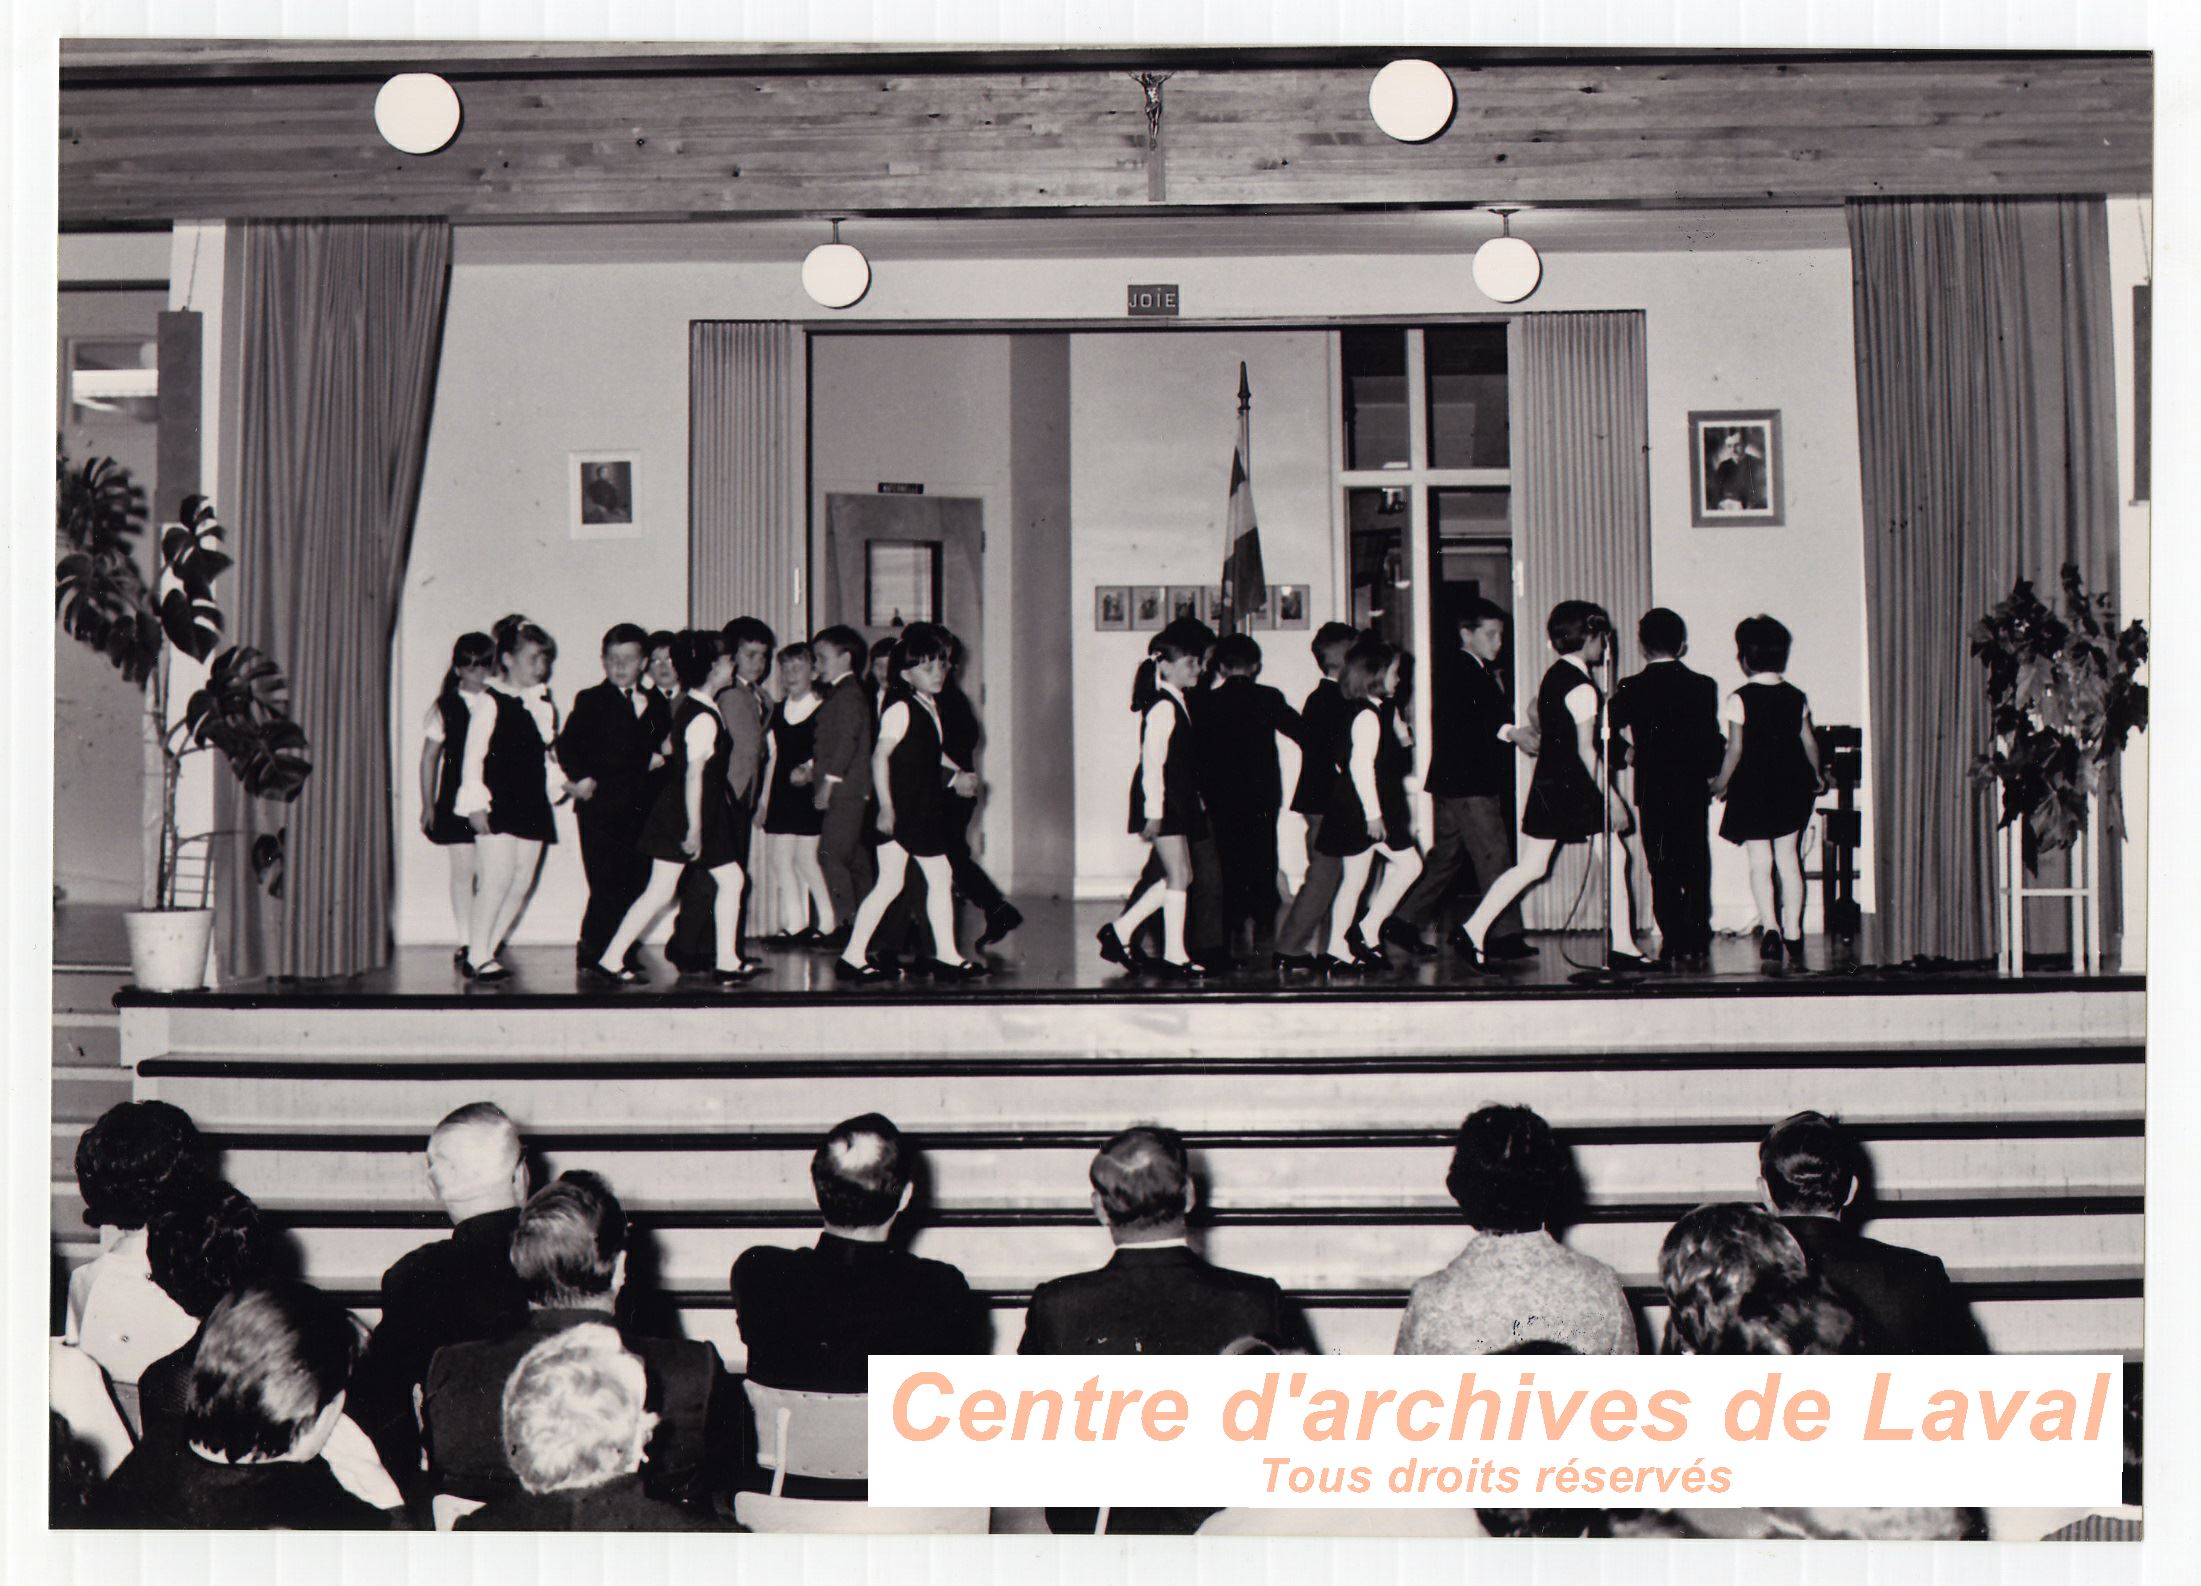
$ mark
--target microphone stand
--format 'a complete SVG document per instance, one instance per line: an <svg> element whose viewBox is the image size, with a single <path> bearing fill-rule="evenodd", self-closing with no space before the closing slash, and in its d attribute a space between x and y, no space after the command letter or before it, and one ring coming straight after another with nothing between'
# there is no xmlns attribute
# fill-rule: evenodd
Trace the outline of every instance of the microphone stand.
<svg viewBox="0 0 2201 1586"><path fill-rule="evenodd" d="M1601 803L1603 846L1598 878L1601 910L1603 916L1601 966L1577 971L1569 976L1570 983L1581 986L1614 987L1634 985L1635 979L1615 969L1611 960L1613 951L1610 928L1610 883L1614 839L1612 801L1613 732L1611 706L1616 664L1616 635L1609 633L1604 665L1606 673L1604 695L1600 707L1600 764L1596 780Z"/></svg>

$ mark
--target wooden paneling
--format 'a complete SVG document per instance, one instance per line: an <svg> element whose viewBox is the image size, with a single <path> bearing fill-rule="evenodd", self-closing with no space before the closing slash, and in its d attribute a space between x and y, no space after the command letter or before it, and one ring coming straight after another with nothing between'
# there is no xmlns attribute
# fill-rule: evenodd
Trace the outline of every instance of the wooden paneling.
<svg viewBox="0 0 2201 1586"><path fill-rule="evenodd" d="M1180 70L1168 84L1168 205L1149 205L1141 92L1126 70L743 71L605 75L535 72L510 61L491 77L448 66L466 109L459 139L439 155L412 159L386 147L372 128L373 76L147 79L65 77L60 104L61 221L70 227L208 217L442 214L455 220L1106 208L1624 202L1662 204L1825 203L1860 194L2142 193L2150 188L2152 65L2144 56L1839 58L1453 63L1460 107L1448 131L1423 146L1392 143L1368 117L1366 66Z"/></svg>

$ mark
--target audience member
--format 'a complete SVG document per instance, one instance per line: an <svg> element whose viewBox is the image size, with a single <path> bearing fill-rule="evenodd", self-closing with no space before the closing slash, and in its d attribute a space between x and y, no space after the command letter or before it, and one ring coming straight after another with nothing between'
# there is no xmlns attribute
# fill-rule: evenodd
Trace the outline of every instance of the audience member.
<svg viewBox="0 0 2201 1586"><path fill-rule="evenodd" d="M527 1313L527 1295L512 1267L511 1246L530 1179L521 1137L510 1117L492 1103L478 1102L458 1108L437 1124L426 1143L426 1174L430 1186L453 1225L452 1235L403 1255L381 1279L381 1319L368 1343L352 1388L353 1415L372 1438L387 1468L420 1497L423 1454L416 1400L426 1381L429 1363L441 1347L491 1338L518 1326Z"/></svg>
<svg viewBox="0 0 2201 1586"><path fill-rule="evenodd" d="M1539 1114L1521 1107L1489 1106L1463 1120L1446 1183L1476 1235L1449 1266L1414 1283L1395 1349L1400 1354L1493 1353L1531 1340L1555 1341L1583 1354L1634 1354L1638 1349L1636 1324L1619 1277L1602 1263L1556 1242L1547 1229L1564 1209L1574 1181L1568 1153Z"/></svg>
<svg viewBox="0 0 2201 1586"><path fill-rule="evenodd" d="M776 1387L838 1393L864 1393L870 1354L982 1354L989 1346L990 1323L962 1273L952 1265L911 1255L890 1241L896 1221L912 1202L914 1154L893 1122L874 1112L838 1123L815 1150L809 1171L825 1227L814 1248L752 1247L733 1265L732 1294L752 1379Z"/></svg>
<svg viewBox="0 0 2201 1586"><path fill-rule="evenodd" d="M92 1501L95 1523L126 1528L251 1529L385 1529L393 1518L344 1490L321 1455L340 1419L357 1340L357 1324L333 1299L301 1283L279 1282L243 1288L222 1300L204 1323L183 1422L146 1438L123 1463Z"/></svg>
<svg viewBox="0 0 2201 1586"><path fill-rule="evenodd" d="M1776 1273L1757 1281L1743 1296L1706 1353L1725 1355L1822 1355L1863 1353L1865 1348L1865 1330L1855 1310L1822 1278L1813 1275L1800 1280Z"/></svg>
<svg viewBox="0 0 2201 1586"><path fill-rule="evenodd" d="M197 1323L153 1279L148 1266L146 1224L152 1214L205 1172L199 1133L186 1112L164 1101L132 1101L113 1106L80 1137L75 1156L75 1169L87 1222L98 1228L103 1253L71 1276L65 1328L65 1341L78 1345L118 1384L134 1386L145 1367L191 1338Z"/></svg>
<svg viewBox="0 0 2201 1586"><path fill-rule="evenodd" d="M645 1490L641 1472L643 1453L658 1419L645 1408L648 1392L646 1368L608 1324L584 1323L544 1337L524 1354L504 1388L501 1413L502 1443L520 1490L498 1498L457 1522L457 1529L521 1531L706 1531L732 1528L712 1516L653 1496Z"/></svg>
<svg viewBox="0 0 2201 1586"><path fill-rule="evenodd" d="M1853 1143L1830 1117L1806 1110L1777 1123L1759 1146L1761 1183L1768 1204L1804 1252L1811 1267L1851 1301L1863 1320L1872 1350L1885 1353L1980 1353L1986 1346L1964 1301L1957 1295L1940 1258L1863 1237L1846 1227L1841 1219L1860 1189Z"/></svg>
<svg viewBox="0 0 2201 1586"><path fill-rule="evenodd" d="M521 1213L511 1243L511 1264L527 1296L528 1313L517 1326L491 1339L445 1346L430 1361L422 1409L433 1485L438 1492L485 1500L515 1493L519 1483L505 1456L501 1430L504 1387L521 1360L541 1340L580 1325L609 1321L627 1273L628 1223L610 1187L594 1173L570 1172L532 1197ZM732 1472L740 1422L731 1419L716 1350L707 1342L629 1336L624 1340L647 1368L658 1423L648 1445L647 1484L655 1497L704 1503Z"/></svg>
<svg viewBox="0 0 2201 1586"><path fill-rule="evenodd" d="M58 1410L49 1409L49 1530L84 1526L101 1479L101 1454L96 1444L78 1434L67 1417Z"/></svg>
<svg viewBox="0 0 2201 1586"><path fill-rule="evenodd" d="M1660 1258L1661 1277L1670 1308L1663 1344L1664 1354L1713 1354L1744 1298L1758 1283L1776 1278L1801 1283L1809 1273L1802 1249L1775 1219L1759 1207L1736 1202L1700 1206L1675 1223L1663 1242Z"/></svg>
<svg viewBox="0 0 2201 1586"><path fill-rule="evenodd" d="M280 1237L267 1226L256 1204L225 1181L207 1180L155 1213L146 1230L149 1265L153 1280L190 1316L202 1323L229 1293L274 1275ZM163 1424L180 1423L187 1412L198 1339L195 1335L144 1369L139 1381L141 1414L148 1433Z"/></svg>

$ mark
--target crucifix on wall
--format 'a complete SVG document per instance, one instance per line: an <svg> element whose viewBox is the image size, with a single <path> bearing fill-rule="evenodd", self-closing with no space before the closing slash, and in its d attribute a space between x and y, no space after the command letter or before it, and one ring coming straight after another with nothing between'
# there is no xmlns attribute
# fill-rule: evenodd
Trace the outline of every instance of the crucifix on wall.
<svg viewBox="0 0 2201 1586"><path fill-rule="evenodd" d="M1151 201L1160 202L1166 199L1165 152L1162 145L1163 88L1172 73L1141 72L1135 79L1143 91L1147 133L1149 196Z"/></svg>

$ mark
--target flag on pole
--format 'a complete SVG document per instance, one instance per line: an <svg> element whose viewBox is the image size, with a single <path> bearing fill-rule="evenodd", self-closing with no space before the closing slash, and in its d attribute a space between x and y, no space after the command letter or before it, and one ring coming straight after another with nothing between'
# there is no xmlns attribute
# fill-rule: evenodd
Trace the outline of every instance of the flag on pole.
<svg viewBox="0 0 2201 1586"><path fill-rule="evenodd" d="M1246 364L1241 362L1237 437L1230 477L1225 557L1222 574L1223 595L1221 632L1229 634L1241 631L1243 616L1266 610L1267 588L1250 476L1250 418L1251 396Z"/></svg>

